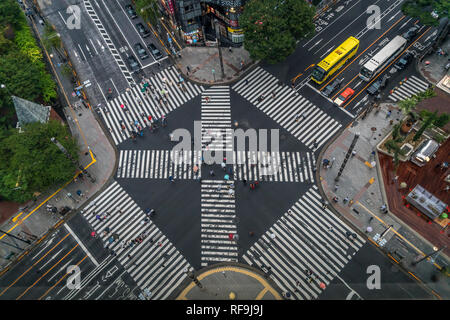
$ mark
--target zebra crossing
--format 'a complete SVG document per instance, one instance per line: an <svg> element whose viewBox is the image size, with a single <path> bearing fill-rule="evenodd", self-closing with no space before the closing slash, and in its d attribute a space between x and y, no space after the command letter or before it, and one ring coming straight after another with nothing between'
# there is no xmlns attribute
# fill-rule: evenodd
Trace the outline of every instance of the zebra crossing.
<svg viewBox="0 0 450 320"><path fill-rule="evenodd" d="M149 115L158 118L169 113L195 97L205 89L201 86L184 81L184 86L175 85L179 80L180 75L175 68L172 66L158 73L153 77L149 78L150 84L154 89L154 92L145 93L145 89L139 85L132 87L124 93L108 102L105 108L98 109L104 120L109 130L116 145L131 137L131 131L135 130L135 121L143 128L147 127L148 123L147 119ZM161 104L160 99L167 101ZM121 105L126 107L122 109ZM123 124L125 129L121 128Z"/></svg>
<svg viewBox="0 0 450 320"><path fill-rule="evenodd" d="M117 178L161 179L168 179L170 175L175 179L196 179L201 173L201 151L181 151L177 152L173 150L120 150L118 167L116 175Z"/></svg>
<svg viewBox="0 0 450 320"><path fill-rule="evenodd" d="M390 94L388 98L395 102L409 98L413 95L427 90L428 88L428 83L414 76L411 76Z"/></svg>
<svg viewBox="0 0 450 320"><path fill-rule="evenodd" d="M234 180L240 180L245 179L249 181L254 180L262 180L278 182L309 182L314 183L314 174L316 162L313 152L302 153L300 152L277 152L247 151L234 151Z"/></svg>
<svg viewBox="0 0 450 320"><path fill-rule="evenodd" d="M233 135L231 127L231 117L230 94L229 86L214 86L202 92L201 118L202 130L202 150L216 151L217 150L231 151L232 149Z"/></svg>
<svg viewBox="0 0 450 320"><path fill-rule="evenodd" d="M362 247L365 241L359 234L356 239L346 237L346 231L354 232L345 224L330 210L322 208L322 199L318 192L317 186L313 186L243 255L242 259L250 265L261 269L269 275L282 291L291 293L291 299L316 299L323 290L332 281L351 259L354 254Z"/></svg>
<svg viewBox="0 0 450 320"><path fill-rule="evenodd" d="M105 246L115 251L116 257L142 290L147 289L152 293L151 300L157 300L166 299L180 284L186 277L185 268L193 270L189 263L156 226L149 219L145 220L146 215L118 183L114 182L88 205L82 212L85 218L93 228ZM104 214L108 217L102 222L95 216ZM142 239L141 243L129 243L135 239ZM118 239L110 243L110 238L117 235ZM110 230L108 234L103 234L106 228Z"/></svg>
<svg viewBox="0 0 450 320"><path fill-rule="evenodd" d="M237 262L238 252L237 239L229 239L230 234L237 235L235 207L235 198L233 182L224 180L203 180L201 186L201 267L224 261L230 261Z"/></svg>
<svg viewBox="0 0 450 320"><path fill-rule="evenodd" d="M238 93L275 121L308 147L313 148L316 141L318 148L323 144L340 129L342 125L316 106L300 95L293 89L285 85L275 77L260 67L257 67L245 77L234 85L232 89ZM261 102L260 98L262 95L265 97ZM295 119L297 114L300 116L298 120ZM272 97L272 93L275 93L275 98Z"/></svg>

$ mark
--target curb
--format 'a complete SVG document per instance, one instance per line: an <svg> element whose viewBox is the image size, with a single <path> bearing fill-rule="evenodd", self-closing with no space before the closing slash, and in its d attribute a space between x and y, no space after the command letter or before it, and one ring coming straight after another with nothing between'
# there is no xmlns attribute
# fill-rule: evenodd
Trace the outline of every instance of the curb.
<svg viewBox="0 0 450 320"><path fill-rule="evenodd" d="M210 270L215 269L226 267L235 267L248 270L256 274L262 278L269 283L269 285L280 294L284 291L272 280L268 274L266 274L261 270L252 266L238 262L220 262L215 264L207 266L193 272L196 277ZM166 300L175 300L182 292L193 280L188 277L187 276Z"/></svg>

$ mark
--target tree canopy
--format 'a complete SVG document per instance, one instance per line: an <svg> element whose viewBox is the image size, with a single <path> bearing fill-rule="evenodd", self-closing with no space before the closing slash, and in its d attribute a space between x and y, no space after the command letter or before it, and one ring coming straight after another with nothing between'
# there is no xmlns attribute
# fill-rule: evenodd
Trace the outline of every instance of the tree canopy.
<svg viewBox="0 0 450 320"><path fill-rule="evenodd" d="M271 0L251 0L246 3L243 12L239 18L239 23L245 33L244 44L245 49L248 50L252 58L258 60L264 60L270 63L276 63L282 61L288 56L293 53L296 47L296 42L308 34L313 34L315 27L313 21L315 12L315 8L304 1L292 0L283 0L276 3Z"/></svg>
<svg viewBox="0 0 450 320"><path fill-rule="evenodd" d="M10 97L13 95L29 100L37 101L41 103L51 103L57 96L55 83L46 69L41 51L37 44L27 23L25 16L21 11L19 6L15 0L2 0L0 3L0 81L5 87L0 89L0 128L11 127L15 127L13 103Z"/></svg>
<svg viewBox="0 0 450 320"><path fill-rule="evenodd" d="M5 199L18 202L23 202L32 198L34 192L38 191L41 192L56 183L64 182L73 177L77 169L73 164L51 140L53 136L61 143L74 159L78 159L78 146L76 141L71 135L67 127L57 121L51 120L47 124L35 123L25 125L22 133L15 129L6 130L0 131L0 196Z"/></svg>
<svg viewBox="0 0 450 320"><path fill-rule="evenodd" d="M406 0L402 6L402 11L404 14L412 17L419 18L421 23L427 25L437 25L440 18L448 16L450 8L450 0ZM438 19L434 18L430 13L434 11L439 15Z"/></svg>
<svg viewBox="0 0 450 320"><path fill-rule="evenodd" d="M135 1L136 9L136 13L141 16L146 20L148 20L151 24L156 25L161 15L158 8L158 0L137 0Z"/></svg>

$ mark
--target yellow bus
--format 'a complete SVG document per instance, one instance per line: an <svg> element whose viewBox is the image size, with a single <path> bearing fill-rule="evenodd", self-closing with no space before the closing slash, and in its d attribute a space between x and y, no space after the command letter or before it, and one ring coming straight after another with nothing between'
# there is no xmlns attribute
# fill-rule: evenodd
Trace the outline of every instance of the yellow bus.
<svg viewBox="0 0 450 320"><path fill-rule="evenodd" d="M338 70L349 59L355 55L358 49L359 45L359 40L353 37L350 37L345 41L337 48L318 64L314 68L312 72L311 79L319 84L323 83L326 79Z"/></svg>

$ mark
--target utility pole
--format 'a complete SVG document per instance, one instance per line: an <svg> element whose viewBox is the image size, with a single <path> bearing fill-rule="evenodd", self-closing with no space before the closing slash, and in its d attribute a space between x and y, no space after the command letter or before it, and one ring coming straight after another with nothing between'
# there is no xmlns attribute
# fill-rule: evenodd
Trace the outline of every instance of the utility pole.
<svg viewBox="0 0 450 320"><path fill-rule="evenodd" d="M433 256L434 255L440 254L439 253L447 248L447 246L445 246L440 249L427 255L420 259L416 261L412 261L414 262L410 263L414 266L426 259Z"/></svg>
<svg viewBox="0 0 450 320"><path fill-rule="evenodd" d="M339 181L339 177L340 177L353 150L355 146L360 134L358 133L356 133L350 146L348 150L344 160L340 168L337 176L335 179L335 181Z"/></svg>
<svg viewBox="0 0 450 320"><path fill-rule="evenodd" d="M226 78L225 77L223 62L222 53L220 43L220 36L219 23L217 19L215 19L215 25L216 37L218 49L219 55L219 59L221 70L222 79Z"/></svg>
<svg viewBox="0 0 450 320"><path fill-rule="evenodd" d="M70 154L60 143L55 137L52 137L51 140L65 155L71 162L81 170L83 174L86 174L91 181L92 183L96 181L94 177L92 177L86 169L85 169L74 160Z"/></svg>
<svg viewBox="0 0 450 320"><path fill-rule="evenodd" d="M29 240L24 240L11 234L7 232L5 232L1 230L0 231L1 232L6 235L21 241L26 243L29 244L32 242Z"/></svg>

